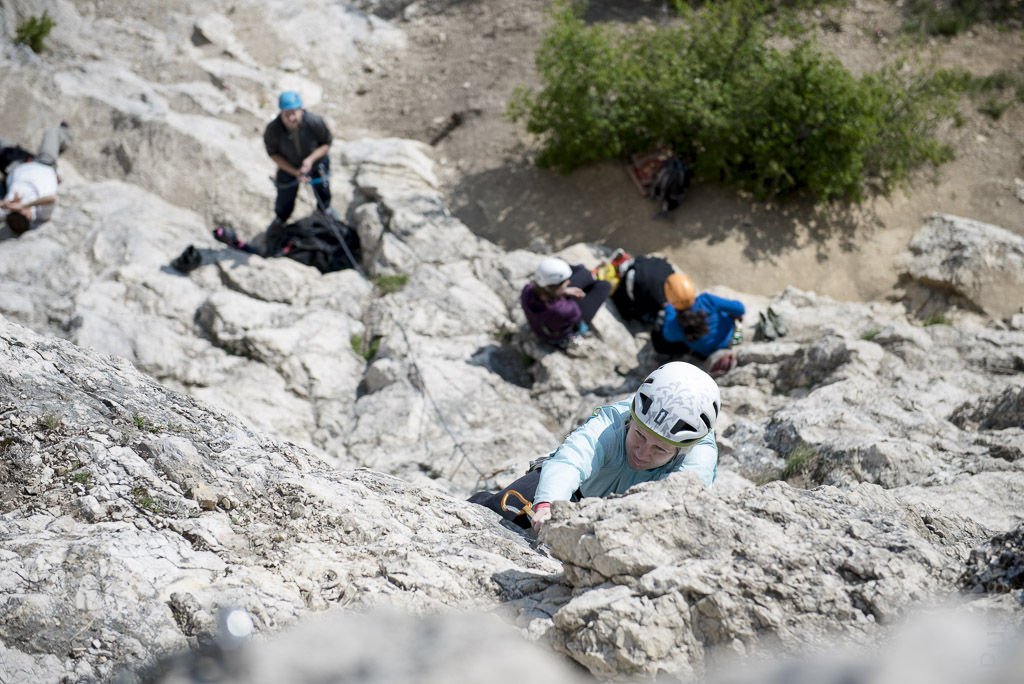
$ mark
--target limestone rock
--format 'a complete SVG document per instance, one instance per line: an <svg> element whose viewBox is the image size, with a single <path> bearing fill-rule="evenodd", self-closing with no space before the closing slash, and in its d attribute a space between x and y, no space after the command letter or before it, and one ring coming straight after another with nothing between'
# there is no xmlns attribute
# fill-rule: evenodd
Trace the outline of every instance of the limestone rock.
<svg viewBox="0 0 1024 684"><path fill-rule="evenodd" d="M586 499L578 505L555 505L554 521L541 538L565 564L565 581L576 590L574 597L552 617L554 645L602 677L626 674L691 676L702 674L711 652L721 649L747 655L826 641L836 631L852 640L866 640L882 626L893 623L923 597L952 588L970 546L985 536L982 528L962 517L906 506L877 486L861 485L846 491L825 487L807 492L778 483L725 496L712 495L690 476L674 476L665 481L642 486L638 492L610 500Z"/></svg>
<svg viewBox="0 0 1024 684"><path fill-rule="evenodd" d="M492 576L509 571L552 574L559 564L534 552L522 537L494 524L492 512L369 470L337 470L299 448L252 434L232 419L147 379L125 362L78 349L65 341L43 338L0 317L0 385L5 386L0 437L4 458L0 553L6 610L0 636L12 673L23 672L22 681L57 681L63 676L108 679L115 664L139 663L190 646L213 626L219 607L240 606L252 614L258 633L274 631L333 604L354 607L387 604L418 612L449 607L468 609L494 606L500 594ZM67 661L42 654L73 654Z"/></svg>
<svg viewBox="0 0 1024 684"><path fill-rule="evenodd" d="M1018 526L1016 529L993 537L984 544L971 551L966 570L961 580L965 590L971 592L1015 593L1019 601L1024 605L1024 526Z"/></svg>
<svg viewBox="0 0 1024 684"><path fill-rule="evenodd" d="M1024 298L1024 238L998 227L959 217L935 214L931 216L925 226L911 241L906 262L907 273L915 280L927 286L961 296L986 313L998 318L1007 318L1019 312Z"/></svg>

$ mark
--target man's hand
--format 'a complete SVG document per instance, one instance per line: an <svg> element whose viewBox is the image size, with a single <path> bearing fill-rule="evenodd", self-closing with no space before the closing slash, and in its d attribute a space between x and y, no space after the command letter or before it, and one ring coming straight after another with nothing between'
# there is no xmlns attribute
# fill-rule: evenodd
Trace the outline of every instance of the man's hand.
<svg viewBox="0 0 1024 684"><path fill-rule="evenodd" d="M531 520L531 525L534 532L539 534L544 525L551 517L550 503L546 502L535 504L534 509L534 514Z"/></svg>
<svg viewBox="0 0 1024 684"><path fill-rule="evenodd" d="M309 158L304 159L300 168L299 167L299 172L303 178L304 181L308 179L309 174L312 169L314 162Z"/></svg>
<svg viewBox="0 0 1024 684"><path fill-rule="evenodd" d="M585 296L585 292L581 288L573 286L569 286L564 288L561 292L562 295L577 298L582 298Z"/></svg>
<svg viewBox="0 0 1024 684"><path fill-rule="evenodd" d="M0 208L12 211L20 211L22 208L20 195L16 192L10 200L4 200L0 201Z"/></svg>

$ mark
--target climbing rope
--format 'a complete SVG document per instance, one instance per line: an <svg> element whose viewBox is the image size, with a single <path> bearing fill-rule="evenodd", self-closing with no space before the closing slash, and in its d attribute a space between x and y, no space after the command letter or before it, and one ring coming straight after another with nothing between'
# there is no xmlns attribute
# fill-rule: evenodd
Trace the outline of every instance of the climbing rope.
<svg viewBox="0 0 1024 684"><path fill-rule="evenodd" d="M453 442L453 452L461 453L461 458L447 477L452 480L464 463L469 463L478 475L474 488L480 486L486 481L487 477L483 470L471 459L452 429L438 403L429 390L422 372L412 353L412 345L404 325L389 311L389 317L399 331L409 354L408 358L413 374L413 381L427 399L445 432ZM350 262L359 274L365 279L369 280L368 275L351 252L338 227L338 220L322 203L316 192L312 192L319 212L325 217ZM311 186L316 179L310 179L306 184Z"/></svg>

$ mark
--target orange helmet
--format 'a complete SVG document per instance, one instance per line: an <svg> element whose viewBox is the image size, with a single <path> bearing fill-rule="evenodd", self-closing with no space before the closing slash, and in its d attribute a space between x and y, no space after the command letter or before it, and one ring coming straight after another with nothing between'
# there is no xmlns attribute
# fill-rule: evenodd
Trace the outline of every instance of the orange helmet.
<svg viewBox="0 0 1024 684"><path fill-rule="evenodd" d="M664 286L664 290L667 302L673 306L676 310L686 310L692 306L696 297L696 289L691 279L685 273L677 272L673 272L666 280Z"/></svg>

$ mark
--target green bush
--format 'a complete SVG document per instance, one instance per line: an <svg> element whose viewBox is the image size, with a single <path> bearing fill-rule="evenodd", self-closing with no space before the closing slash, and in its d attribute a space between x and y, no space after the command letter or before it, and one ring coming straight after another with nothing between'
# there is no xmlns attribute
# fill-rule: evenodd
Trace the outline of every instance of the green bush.
<svg viewBox="0 0 1024 684"><path fill-rule="evenodd" d="M368 362L372 360L378 351L381 341L381 336L373 336L367 339L359 334L352 334L350 337L350 345L354 353L361 357Z"/></svg>
<svg viewBox="0 0 1024 684"><path fill-rule="evenodd" d="M537 92L519 87L510 102L509 115L542 139L538 164L566 171L597 160L619 158L666 144L692 161L697 178L722 180L766 198L804 191L821 198L859 199L866 184L887 192L923 163L939 164L951 158L950 151L934 137L939 122L953 115L962 81L943 72L907 75L898 66L859 78L806 40L785 51L769 47L765 5L759 0L722 0L695 10L676 3L684 20L677 25L617 30L605 25L586 26L570 3L557 3L536 63L544 86Z"/></svg>
<svg viewBox="0 0 1024 684"><path fill-rule="evenodd" d="M43 43L56 24L45 10L40 17L32 16L17 27L15 39L15 43L28 45L31 50L39 55L45 48Z"/></svg>
<svg viewBox="0 0 1024 684"><path fill-rule="evenodd" d="M1020 75L1022 71L1013 72L1004 70L1000 70L986 76L974 76L966 72L961 72L957 75L962 79L965 90L978 101L977 110L995 120L999 120L1006 110L1024 101L1024 76ZM1024 64L1019 68L1024 69Z"/></svg>
<svg viewBox="0 0 1024 684"><path fill-rule="evenodd" d="M788 480L801 476L805 476L812 472L818 465L820 457L816 450L811 446L805 443L800 443L787 455L782 473L781 474L781 479Z"/></svg>
<svg viewBox="0 0 1024 684"><path fill-rule="evenodd" d="M944 0L940 2L933 0L912 0L903 7L906 18L904 28L908 31L929 35L954 36L968 29L979 22L992 22L1001 26L1006 26L1016 21L1019 29L1020 22L1024 22L1024 4L1017 0Z"/></svg>
<svg viewBox="0 0 1024 684"><path fill-rule="evenodd" d="M408 275L400 273L398 274L386 274L377 276L373 281L376 286L385 294L391 294L400 291L408 283Z"/></svg>

